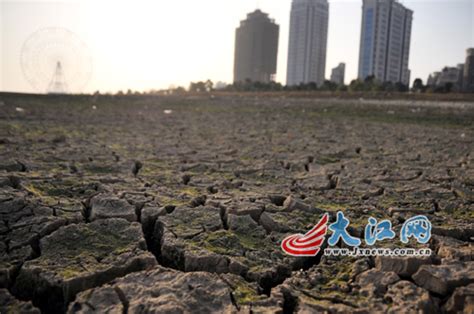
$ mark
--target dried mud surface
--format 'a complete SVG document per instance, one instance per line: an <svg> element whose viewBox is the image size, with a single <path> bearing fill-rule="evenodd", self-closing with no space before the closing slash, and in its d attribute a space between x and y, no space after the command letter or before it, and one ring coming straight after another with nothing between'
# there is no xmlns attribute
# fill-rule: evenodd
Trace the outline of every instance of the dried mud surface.
<svg viewBox="0 0 474 314"><path fill-rule="evenodd" d="M317 99L243 96L157 97L79 97L0 94L0 312L87 313L267 312L284 313L450 312L472 313L474 309L474 103ZM323 256L296 258L283 254L280 241L290 234L307 232L327 212L333 222L338 211L343 211L350 220L350 234L361 237L368 218L389 219L397 232L407 218L419 214L428 216L433 225L433 235L428 245L421 246L411 242L409 247L429 247L434 251L430 258L331 257ZM377 246L403 246L397 239L383 242Z"/></svg>

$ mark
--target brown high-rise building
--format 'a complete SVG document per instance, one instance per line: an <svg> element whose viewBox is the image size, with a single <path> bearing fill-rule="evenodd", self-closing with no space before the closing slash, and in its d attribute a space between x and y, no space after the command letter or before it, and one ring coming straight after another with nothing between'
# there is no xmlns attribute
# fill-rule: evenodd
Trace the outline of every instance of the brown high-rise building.
<svg viewBox="0 0 474 314"><path fill-rule="evenodd" d="M267 83L273 80L276 72L279 34L279 26L262 11L258 10L248 14L246 20L242 21L236 32L234 70L234 82L238 82L248 80Z"/></svg>
<svg viewBox="0 0 474 314"><path fill-rule="evenodd" d="M463 86L463 90L467 92L474 92L474 48L469 48L471 49L467 49L467 53L466 60L464 66Z"/></svg>

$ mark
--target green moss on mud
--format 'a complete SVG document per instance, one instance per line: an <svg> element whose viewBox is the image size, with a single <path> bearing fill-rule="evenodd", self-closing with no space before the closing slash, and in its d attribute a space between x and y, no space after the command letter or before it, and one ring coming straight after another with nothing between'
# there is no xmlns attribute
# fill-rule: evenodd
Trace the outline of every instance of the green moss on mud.
<svg viewBox="0 0 474 314"><path fill-rule="evenodd" d="M235 288L233 292L234 297L238 305L242 305L251 304L252 302L256 302L265 299L266 295L259 295L256 290L250 287L247 283L241 282Z"/></svg>
<svg viewBox="0 0 474 314"><path fill-rule="evenodd" d="M244 251L249 250L256 250L260 248L264 247L263 239L254 237L249 235L238 234L228 230L220 230L206 234L206 236L198 241L195 245L200 246L212 252L219 254L235 256L240 256Z"/></svg>

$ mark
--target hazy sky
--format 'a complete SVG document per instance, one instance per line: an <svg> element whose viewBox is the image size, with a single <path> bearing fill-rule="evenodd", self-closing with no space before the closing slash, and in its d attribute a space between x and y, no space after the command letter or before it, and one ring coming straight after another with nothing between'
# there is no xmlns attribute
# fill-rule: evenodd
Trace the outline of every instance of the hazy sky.
<svg viewBox="0 0 474 314"><path fill-rule="evenodd" d="M93 75L84 91L89 92L97 90L104 92L130 89L143 91L151 89L168 88L171 84L187 86L192 81L211 79L215 81L231 82L233 75L233 61L235 29L246 15L258 7L275 19L280 26L280 41L278 59L277 80L285 84L288 43L289 23L291 0L205 0L99 1L10 1L0 0L0 91L33 91L23 76L20 64L21 47L29 35L41 28L53 26L66 28L78 35L89 46L93 59ZM410 59L411 81L418 76L425 81L428 74L445 66L464 62L466 48L474 46L474 0L406 0L401 2L414 11ZM329 32L326 72L328 78L331 70L340 62L346 62L346 84L357 76L362 0L331 0L330 5Z"/></svg>

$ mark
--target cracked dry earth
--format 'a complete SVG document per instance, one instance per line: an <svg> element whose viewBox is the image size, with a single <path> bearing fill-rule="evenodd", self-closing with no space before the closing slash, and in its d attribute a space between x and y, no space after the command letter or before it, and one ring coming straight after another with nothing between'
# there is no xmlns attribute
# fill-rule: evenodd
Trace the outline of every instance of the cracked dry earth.
<svg viewBox="0 0 474 314"><path fill-rule="evenodd" d="M2 94L0 100L0 313L174 313L191 312L350 313L391 312L436 313L474 313L474 152L473 135L474 107L472 103L439 103L386 101L332 100L214 96L210 97L48 97ZM290 234L307 232L327 211L332 222L340 209L350 218L350 234L361 237L368 218L390 219L397 233L406 219L417 214L427 215L433 224L433 236L428 245L433 251L432 257L390 258L313 257L299 258L287 256L280 249L281 240ZM397 239L383 242L377 246L403 246ZM409 247L427 247L411 242Z"/></svg>

